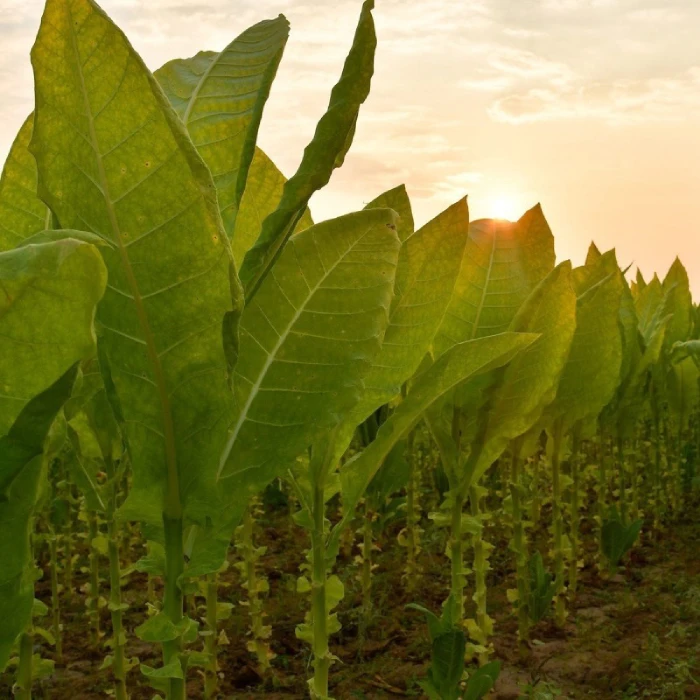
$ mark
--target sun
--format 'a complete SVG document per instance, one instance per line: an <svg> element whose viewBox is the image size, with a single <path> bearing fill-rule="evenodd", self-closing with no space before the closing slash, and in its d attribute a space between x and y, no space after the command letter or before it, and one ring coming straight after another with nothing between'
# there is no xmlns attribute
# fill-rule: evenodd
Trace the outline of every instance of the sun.
<svg viewBox="0 0 700 700"><path fill-rule="evenodd" d="M486 209L488 216L493 218L511 221L515 221L520 218L524 211L520 197L511 193L501 193L491 196L487 201L487 205Z"/></svg>

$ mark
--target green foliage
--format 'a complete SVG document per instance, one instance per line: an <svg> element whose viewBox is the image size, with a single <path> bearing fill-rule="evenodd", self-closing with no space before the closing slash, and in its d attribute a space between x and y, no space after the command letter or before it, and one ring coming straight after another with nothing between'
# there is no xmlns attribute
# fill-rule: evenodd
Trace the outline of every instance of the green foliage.
<svg viewBox="0 0 700 700"><path fill-rule="evenodd" d="M352 142L360 107L367 98L374 69L374 57L376 46L376 36L371 12L374 6L373 0L365 0L352 47L346 61L339 81L332 91L328 108L318 124L313 138L306 148L297 172L285 184L282 197L275 211L266 218L260 235L254 246L247 253L240 270L241 279L244 285L247 299L252 298L268 272L281 252L304 212L313 193L327 184L334 169L341 166Z"/></svg>
<svg viewBox="0 0 700 700"><path fill-rule="evenodd" d="M470 223L464 264L456 284L454 293L434 342L434 355L439 356L456 343L499 333L508 330L514 316L531 291L554 267L554 250L552 234L539 205L524 214L516 223L499 220L479 220Z"/></svg>
<svg viewBox="0 0 700 700"><path fill-rule="evenodd" d="M417 376L404 400L400 403L392 415L381 427L374 442L358 455L345 464L340 474L345 508L354 508L378 469L395 445L416 423L430 406L444 397L461 383L473 377L490 371L509 362L515 355L536 340L537 335L524 333L502 333L497 335L461 343L442 355L430 368ZM331 537L334 547L349 517L345 513L342 520L334 527Z"/></svg>
<svg viewBox="0 0 700 700"><path fill-rule="evenodd" d="M551 604L556 591L556 587L554 583L554 577L545 570L543 560L539 551L533 554L530 559L528 565L530 577L529 586L528 590L529 594L527 605L528 615L533 622L537 622L544 618L551 609Z"/></svg>
<svg viewBox="0 0 700 700"><path fill-rule="evenodd" d="M253 246L260 234L264 220L276 209L280 202L287 179L272 161L260 148L256 148L248 173L248 178L238 214L231 244L235 261L238 267L249 249ZM294 230L294 234L314 224L308 207L302 215Z"/></svg>
<svg viewBox="0 0 700 700"><path fill-rule="evenodd" d="M475 484L485 472L503 453L510 441L527 432L539 419L543 411L556 395L560 376L566 364L576 327L576 297L572 285L570 263L563 263L550 273L533 291L520 308L512 322L509 331L537 333L540 337L494 376L493 383L486 391L486 401L478 415L467 475Z"/></svg>
<svg viewBox="0 0 700 700"><path fill-rule="evenodd" d="M373 529L395 517L404 500L415 510L415 427L425 419L442 458L430 478L440 485L431 516L436 528L450 527L451 593L439 618L424 608L431 637L431 669L422 687L431 698L477 700L492 690L500 665L488 663L465 678L465 654L475 651L485 662L493 623L486 611L491 489L509 494L514 531L522 652L530 623L544 618L555 598L558 623L565 619L564 592L575 593L580 506L586 472L579 460L597 423L601 433L597 489L602 551L613 571L639 537L644 508L653 508L656 525L679 513L696 470L700 392L699 310L693 306L687 272L677 259L665 277L627 283L612 251L602 253L592 242L584 266L554 265L553 236L538 204L517 221L470 220L466 199L461 199L416 231L406 187L392 187L358 211L313 225L307 203L345 160L373 74L376 43L371 0L364 2L349 56L297 171L288 181L256 143L263 111L290 32L283 15L251 26L222 50L171 61L152 75L124 35L93 0L48 0L32 55L37 105L15 138L0 183L0 441L0 670L19 646L17 689L26 695L50 665L33 655L33 636L60 645L57 552L64 545L66 593L70 593L75 541L87 541L90 557L89 595L93 643L99 639L98 556L110 560L111 653L102 666L114 675L116 700L127 698L126 675L138 660L126 658L121 579L135 569L163 580L164 599L135 631L144 642L163 645L162 667L141 666L148 681L172 700L186 697L188 665L205 667L205 698L217 694L217 621L231 613L231 604L217 602L217 581L235 525L272 480L286 479L299 506L293 520L309 532L312 547L296 586L312 603L296 634L313 648L312 697L329 700L330 636L339 631L345 576L332 574L341 535L364 497L363 601L368 607ZM239 544L253 626L249 647L265 670L272 656L260 598L268 584L257 572L266 548L255 546L248 517ZM31 533L39 515L39 533L50 532L54 633L32 625L35 578ZM526 509L529 496L540 505L551 476L554 580L538 554L528 557ZM119 549L134 533L117 531L117 515L140 522L148 553L122 573ZM197 607L185 616L183 598L198 594L206 599L205 630L198 632ZM475 574L476 619L464 622L465 580ZM511 446L513 464L493 481L486 474ZM607 435L614 436L618 451L608 472ZM474 548L473 571L463 568L465 542ZM343 508L339 520L326 506L337 495ZM567 583L563 559L574 553ZM551 434L546 450L539 440L544 428ZM540 468L551 454L552 475ZM417 533L420 511L408 518ZM202 636L205 649L187 649ZM534 453L533 474L524 458Z"/></svg>
<svg viewBox="0 0 700 700"><path fill-rule="evenodd" d="M0 375L3 396L0 400L0 529L4 535L0 541L0 613L3 623L0 627L0 670L5 668L13 642L29 623L34 594L34 568L31 559L30 535L32 519L44 486L46 464L42 457L44 442L59 411L70 396L80 360L94 351L93 314L105 287L105 271L97 251L91 246L69 239L61 242L27 247L0 254L0 285L4 291L0 315L0 332L4 338Z"/></svg>
<svg viewBox="0 0 700 700"><path fill-rule="evenodd" d="M294 235L260 289L254 302L247 306L242 316L240 354L234 372L234 393L236 400L236 418L220 463L219 478L230 483L255 466L259 468L249 478L256 490L272 480L324 429L328 429L361 399L362 380L380 349L386 326L400 244L394 229L395 214L388 209L374 209L347 215L312 227Z"/></svg>
<svg viewBox="0 0 700 700"><path fill-rule="evenodd" d="M467 682L463 700L480 700L485 697L493 688L498 678L501 668L500 662L496 661L488 663L469 675Z"/></svg>
<svg viewBox="0 0 700 700"><path fill-rule="evenodd" d="M369 419L373 412L397 396L405 382L409 381L425 358L448 306L466 254L469 224L466 200L462 199L441 213L416 232L412 232L413 221L409 201L404 187L398 187L383 194L367 206L368 210L376 208L380 204L385 204L398 213L397 233L403 242L399 256L394 294L390 307L387 327L381 346L364 381L364 390L359 401L348 415L336 438L335 457L336 462L347 449L357 426Z"/></svg>
<svg viewBox="0 0 700 700"><path fill-rule="evenodd" d="M226 385L226 363L221 344L221 322L226 312L239 307L243 300L229 280L231 259L210 175L154 79L123 34L91 0L48 0L32 56L37 100L31 148L39 169L39 192L63 225L91 229L109 244L103 253L111 281L98 312L103 349L110 362L112 378L123 416L133 464L133 484L124 512L130 517L158 525L164 511L178 516L193 509L193 495L212 478L225 439L226 419L211 425L208 416L228 416L233 407Z"/></svg>
<svg viewBox="0 0 700 700"><path fill-rule="evenodd" d="M612 251L604 254L592 265L574 270L575 287L577 292L576 327L567 361L560 379L555 399L545 412L548 420L561 419L566 432L578 421L594 419L611 399L618 385L622 360L622 337L618 317L623 282Z"/></svg>
<svg viewBox="0 0 700 700"><path fill-rule="evenodd" d="M464 632L460 626L460 621L454 596L450 595L444 605L440 618L426 608L417 604L409 604L407 608L416 610L425 614L431 641L431 662L427 680L420 682L421 689L433 700L456 700L460 698L472 700L481 700L493 687L500 672L500 662L492 662L485 665L469 675L466 685L466 690L462 690L463 678L465 674L465 658L466 640Z"/></svg>
<svg viewBox="0 0 700 700"><path fill-rule="evenodd" d="M252 161L254 157L256 139L265 104L288 38L289 22L281 15L275 19L261 22L248 29L219 53L202 52L190 59L169 61L153 75L165 92L187 131L191 140L212 174L225 231L229 238L233 236Z"/></svg>
<svg viewBox="0 0 700 700"><path fill-rule="evenodd" d="M36 233L52 227L50 210L36 195L36 164L28 148L31 137L33 124L33 115L30 115L24 122L13 143L7 158L0 180L0 251L9 250Z"/></svg>
<svg viewBox="0 0 700 700"><path fill-rule="evenodd" d="M615 570L625 554L631 550L638 537L643 525L643 520L639 519L630 522L621 516L616 506L610 507L607 519L602 524L602 546L603 552L607 559L611 570Z"/></svg>

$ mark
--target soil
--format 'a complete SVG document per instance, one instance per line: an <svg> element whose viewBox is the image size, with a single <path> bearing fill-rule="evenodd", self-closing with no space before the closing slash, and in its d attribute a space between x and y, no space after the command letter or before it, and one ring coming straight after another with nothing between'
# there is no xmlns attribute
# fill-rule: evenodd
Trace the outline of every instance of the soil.
<svg viewBox="0 0 700 700"><path fill-rule="evenodd" d="M661 533L644 536L619 575L605 581L598 576L589 552L580 575L579 591L563 630L546 618L534 628L530 653L521 659L516 639L517 623L506 597L507 588L513 585L511 556L506 540L494 539L489 586L489 614L495 618L494 657L502 662L501 676L491 697L495 700L577 698L618 699L649 698L700 698L700 635L700 565L696 548L700 510L693 508L681 520ZM379 539L373 583L373 610L364 616L354 551L341 554L336 570L346 586L346 596L338 610L343 629L332 638L332 651L339 658L331 670L331 695L338 700L425 697L416 682L426 677L431 649L423 615L405 607L416 601L438 613L449 583L449 564L444 554L444 534L426 522L420 563L424 573L411 592L402 578L404 550L395 543L399 526L389 526ZM309 648L295 636L295 626L303 621L308 598L295 592L295 583L307 544L306 532L290 524L285 507L271 510L258 521L258 544L268 547L260 563L271 585L264 606L273 629L271 646L276 655L270 672L262 679L246 646L247 610L235 604L232 617L221 625L230 643L220 653L220 698L242 700L262 698L277 700L306 697L306 680L311 674ZM82 700L105 697L110 688L109 671L99 670L106 650L90 648L88 623L80 587L86 582L84 551L76 565L74 601L62 607L64 658L56 663L54 675L36 686L35 698ZM159 665L158 649L137 639L132 632L147 616L147 581L143 574L132 574L122 592L130 607L124 616L128 635L128 654L149 665ZM238 604L239 578L234 566L221 576L220 599ZM136 667L128 676L133 700L149 700L154 696ZM190 671L189 698L203 698L202 680L197 671ZM51 605L48 571L37 584L37 597ZM54 659L53 649L38 636L36 648L43 658ZM0 675L0 698L11 697L11 677ZM534 534L542 554L547 554L546 530ZM109 630L109 613L102 609L102 630ZM593 548L592 535L584 530L584 536Z"/></svg>

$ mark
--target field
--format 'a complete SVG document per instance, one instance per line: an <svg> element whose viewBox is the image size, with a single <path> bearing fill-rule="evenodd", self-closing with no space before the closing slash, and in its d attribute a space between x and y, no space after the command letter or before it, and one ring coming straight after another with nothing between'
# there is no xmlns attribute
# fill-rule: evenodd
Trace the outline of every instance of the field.
<svg viewBox="0 0 700 700"><path fill-rule="evenodd" d="M515 698L685 698L700 694L697 637L700 609L697 556L700 474L700 317L684 266L677 258L663 279L622 271L614 253L591 245L584 265L555 261L554 237L539 204L515 221L470 218L465 196L423 226L415 227L407 188L393 183L362 210L314 223L308 202L343 162L371 83L376 45L371 0L365 1L344 69L296 173L287 180L256 143L260 120L290 29L284 16L254 25L219 53L203 52L150 73L123 33L92 0L48 0L32 55L36 103L11 148L0 184L0 695L21 698L311 698L319 700L413 696L441 700Z"/></svg>
<svg viewBox="0 0 700 700"><path fill-rule="evenodd" d="M548 619L534 627L532 654L521 660L517 647L517 625L505 592L513 573L506 539L494 538L493 570L489 578L489 605L496 620L495 651L504 665L493 698L691 698L700 693L697 674L699 612L698 563L692 545L697 537L697 510L692 507L684 520L634 550L629 566L616 581L602 580L591 566L581 572L582 588L570 620L561 631ZM402 525L395 523L380 537L373 583L374 604L363 628L361 581L351 555L339 558L347 589L342 631L334 641L334 651L340 658L334 690L335 697L360 698L422 697L418 682L425 677L429 664L430 639L422 618L406 610L405 605L419 597L406 592L395 540ZM275 628L269 645L276 655L270 673L261 674L254 657L245 647L249 625L244 608L220 625L230 642L219 656L222 697L283 699L304 696L309 653L293 633L304 613L294 586L304 552L297 533L289 527L286 503L270 502L269 514L259 518L256 529L258 543L268 549L259 562L271 585L263 606ZM84 597L76 595L72 605L64 607L64 658L42 685L51 697L70 697L80 700L100 696L110 689L110 679L100 668L103 656L100 649L85 650ZM444 596L447 571L442 553L443 539L425 536L419 600L438 610ZM147 582L136 574L124 589L123 596L130 606L124 622L131 630L147 616ZM236 603L242 578L233 568L221 576L221 598ZM157 650L134 638L129 650L147 663L157 663ZM148 686L132 676L132 698L151 698ZM190 698L202 697L202 680L194 673L188 688ZM49 573L37 588L37 596L50 605ZM40 652L46 658L56 658L52 646L43 643ZM87 583L88 577L76 570L75 589ZM541 528L536 537L546 548L547 532ZM109 628L109 614L102 610L102 629ZM87 564L85 549L80 563Z"/></svg>

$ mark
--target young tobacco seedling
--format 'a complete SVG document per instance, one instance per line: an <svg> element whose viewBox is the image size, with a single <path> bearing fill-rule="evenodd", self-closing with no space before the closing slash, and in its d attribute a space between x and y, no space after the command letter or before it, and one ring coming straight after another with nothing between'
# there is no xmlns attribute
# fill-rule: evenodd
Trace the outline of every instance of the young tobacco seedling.
<svg viewBox="0 0 700 700"><path fill-rule="evenodd" d="M552 601L556 591L556 587L554 583L554 576L545 570L542 557L538 550L530 558L528 567L529 571L529 589L526 607L529 619L534 623L538 622L545 617L550 610Z"/></svg>
<svg viewBox="0 0 700 700"><path fill-rule="evenodd" d="M639 519L631 522L626 518L622 517L617 508L614 504L609 510L608 517L604 522L602 528L602 551L608 562L609 572L613 575L625 554L631 550L641 531L643 520Z"/></svg>
<svg viewBox="0 0 700 700"><path fill-rule="evenodd" d="M417 604L409 604L407 608L416 610L425 614L431 641L431 662L427 680L418 683L431 700L481 700L493 687L500 672L500 662L493 662L486 664L468 676L464 688L466 637L462 628L458 605L454 595L450 594L443 607L442 613L439 618L427 608Z"/></svg>

